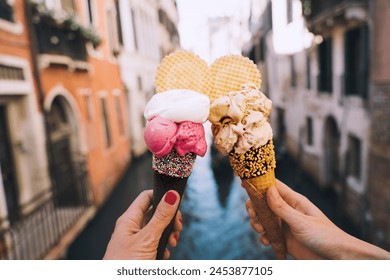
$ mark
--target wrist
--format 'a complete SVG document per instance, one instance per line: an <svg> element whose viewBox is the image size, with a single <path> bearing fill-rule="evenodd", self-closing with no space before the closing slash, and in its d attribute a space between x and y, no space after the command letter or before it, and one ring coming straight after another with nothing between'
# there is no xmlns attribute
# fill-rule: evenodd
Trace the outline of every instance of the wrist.
<svg viewBox="0 0 390 280"><path fill-rule="evenodd" d="M346 233L347 237L342 241L343 243L342 248L340 256L340 259L345 260L379 260L390 259L390 253L376 246L347 234Z"/></svg>

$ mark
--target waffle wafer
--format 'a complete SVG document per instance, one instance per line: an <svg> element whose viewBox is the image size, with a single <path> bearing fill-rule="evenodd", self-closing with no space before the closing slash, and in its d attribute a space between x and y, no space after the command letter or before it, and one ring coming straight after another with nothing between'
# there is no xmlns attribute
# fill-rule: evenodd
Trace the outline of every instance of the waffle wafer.
<svg viewBox="0 0 390 280"><path fill-rule="evenodd" d="M209 67L207 63L198 56L191 52L180 50L165 57L162 61L156 72L155 85L157 93L160 93L168 90L177 89L188 89L205 94L208 90L208 84L206 81L209 75Z"/></svg>
<svg viewBox="0 0 390 280"><path fill-rule="evenodd" d="M259 71L256 65L252 61L247 58L240 55L227 55L229 56L224 56L218 59L211 65L210 70L210 78L208 83L210 90L207 95L210 97L211 102L229 92L234 91L240 90L242 85L248 83L252 83L260 88L261 80L261 76Z"/></svg>

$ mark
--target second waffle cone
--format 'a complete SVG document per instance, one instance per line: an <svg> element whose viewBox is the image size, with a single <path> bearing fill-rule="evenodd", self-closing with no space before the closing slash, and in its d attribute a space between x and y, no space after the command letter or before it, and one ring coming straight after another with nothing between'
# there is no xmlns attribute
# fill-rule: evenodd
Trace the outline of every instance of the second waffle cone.
<svg viewBox="0 0 390 280"><path fill-rule="evenodd" d="M259 149L252 149L248 152L242 155L238 155L233 153L229 155L231 164L234 171L242 180L242 185L245 189L255 208L256 213L263 226L269 240L272 246L276 259L286 259L286 250L281 226L280 226L278 217L275 215L269 207L267 201L267 191L270 186L275 186L276 182L275 174L274 170L275 166L275 160L274 147L272 141L271 141Z"/></svg>
<svg viewBox="0 0 390 280"><path fill-rule="evenodd" d="M242 185L247 192L249 197L253 203L255 210L257 215L261 221L264 228L265 233L267 236L271 244L276 258L280 260L286 259L286 250L285 245L283 237L282 229L279 223L279 220L269 207L267 201L267 191L270 186L266 187L263 183L268 182L265 184L269 185L273 176L274 186L276 182L274 174L274 170L268 172L264 175L250 179L242 179ZM268 177L262 182L264 180L260 177ZM268 233L273 233L271 234L267 234Z"/></svg>

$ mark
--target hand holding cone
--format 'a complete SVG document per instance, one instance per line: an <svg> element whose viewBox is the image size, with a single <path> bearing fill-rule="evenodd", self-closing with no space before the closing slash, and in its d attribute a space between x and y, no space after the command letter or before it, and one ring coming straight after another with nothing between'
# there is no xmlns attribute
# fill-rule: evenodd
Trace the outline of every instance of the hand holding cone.
<svg viewBox="0 0 390 280"><path fill-rule="evenodd" d="M210 101L204 94L207 90L208 64L190 51L178 51L165 57L158 68L156 73L155 84L157 92L146 106L144 115L148 122L145 129L144 138L149 149L153 154L152 166L154 173L153 209L155 209L167 191L172 190L177 191L182 199L188 178L191 173L197 155L204 156L207 147L202 123L208 119ZM167 244L168 238L172 231L174 223L174 218L161 236L157 251L157 259L162 259Z"/></svg>
<svg viewBox="0 0 390 280"><path fill-rule="evenodd" d="M276 166L274 147L272 141L272 130L267 119L271 111L272 103L259 91L261 80L260 72L251 60L239 55L232 55L219 58L212 65L210 71L211 79L209 97L213 101L211 105L209 119L212 124L212 130L217 148L222 153L229 156L230 162L235 173L242 181L242 185L246 190L255 207L255 211L264 227L277 259L286 259L286 250L279 220L267 205L266 194L268 188L275 185L275 177L274 170Z"/></svg>

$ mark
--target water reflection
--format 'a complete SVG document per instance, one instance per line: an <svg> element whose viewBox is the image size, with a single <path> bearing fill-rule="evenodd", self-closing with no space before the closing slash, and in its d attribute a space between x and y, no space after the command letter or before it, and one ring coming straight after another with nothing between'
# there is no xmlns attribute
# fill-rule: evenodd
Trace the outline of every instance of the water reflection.
<svg viewBox="0 0 390 280"><path fill-rule="evenodd" d="M245 207L245 202L247 198L247 194L240 185L240 180L232 175L230 166L224 168L226 161L220 165L217 169L215 177L211 168L212 153L210 150L203 159L198 157L193 171L189 179L186 191L181 206L184 228L181 235L179 244L177 248L171 250L171 259L273 259L273 254L270 248L266 248L261 245L257 239L256 233L251 229Z"/></svg>
<svg viewBox="0 0 390 280"><path fill-rule="evenodd" d="M222 207L225 208L226 206L228 197L231 190L232 184L234 178L234 174L232 169L230 165L229 158L219 153L215 145L211 144L210 153L211 159L210 161L211 169L213 173L215 182L216 182L217 186L218 195L218 199Z"/></svg>

